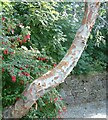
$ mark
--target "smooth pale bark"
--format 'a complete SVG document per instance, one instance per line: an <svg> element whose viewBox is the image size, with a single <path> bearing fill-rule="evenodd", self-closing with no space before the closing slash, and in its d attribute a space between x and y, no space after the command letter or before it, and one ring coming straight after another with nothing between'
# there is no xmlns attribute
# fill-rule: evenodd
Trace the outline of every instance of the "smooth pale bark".
<svg viewBox="0 0 108 120"><path fill-rule="evenodd" d="M14 105L7 108L3 111L3 117L6 118L20 118L24 116L29 110L39 97L43 95L53 87L57 86L58 85L63 82L64 82L64 80L69 74L75 66L77 63L82 53L83 52L87 42L87 40L89 36L91 30L95 22L96 18L98 14L98 10L100 5L100 3L96 0L96 2L86 2L85 5L85 12L84 17L82 21L82 25L81 26L76 33L75 39L74 40L70 48L67 52L67 53L58 65L50 71L49 71L41 77L40 77L32 82L26 89L22 94L28 99L25 100L21 99L17 101Z"/></svg>

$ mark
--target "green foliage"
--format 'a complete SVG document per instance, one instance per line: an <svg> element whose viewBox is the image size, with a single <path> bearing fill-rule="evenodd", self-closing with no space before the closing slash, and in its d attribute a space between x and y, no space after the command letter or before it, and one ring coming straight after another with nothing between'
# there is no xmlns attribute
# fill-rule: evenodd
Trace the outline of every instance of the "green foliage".
<svg viewBox="0 0 108 120"><path fill-rule="evenodd" d="M104 4L101 4L101 7L99 11L99 16L90 35L87 46L80 59L78 62L77 66L76 66L72 72L74 74L80 75L81 74L86 74L90 72L97 71L102 72L100 71L105 71L107 67L108 60L107 49L107 45L108 31L107 29L108 25L106 21L107 21L106 15L107 17L106 8L106 3L102 3ZM104 19L99 19L102 17Z"/></svg>
<svg viewBox="0 0 108 120"><path fill-rule="evenodd" d="M57 3L53 2L54 3L44 2L38 2L34 3L35 2L31 3L15 3L14 7L16 12L15 11L15 16L22 21L20 22L23 23L25 25L30 26L31 34L31 44L33 47L37 47L40 51L43 49L45 50L47 55L53 56L55 59L58 54L59 56L60 55L61 49L62 47L60 42L64 42L66 39L64 37L63 33L59 27L61 27L60 26L56 24L60 16L58 12L55 8L55 5L57 8ZM58 51L58 53L56 52L54 51ZM21 31L26 31L24 30L23 30ZM50 31L50 35L49 33Z"/></svg>
<svg viewBox="0 0 108 120"><path fill-rule="evenodd" d="M40 35L40 32L45 31L44 34L48 33L47 29L48 30L50 30L49 26L53 25L54 19L56 20L56 16L54 15L58 14L49 3L44 2L34 3L8 3L4 2L3 4L2 19L2 37L1 35L2 41L2 54L0 57L1 60L2 58L2 88L3 86L2 101L3 107L7 107L14 104L19 98L26 99L21 94L27 85L33 81L35 79L39 77L51 69L56 65L56 60L49 56L48 55L46 51L46 47L48 49L49 46L43 41L44 35L43 38L41 33ZM35 117L39 118L50 117L55 117L59 114L58 110L63 108L64 105L61 98L56 89L53 89L52 91L48 93L37 101L38 103L38 109L36 110L34 106L31 109L29 113L25 118L31 118ZM38 36L42 36L37 40L35 36L35 38L32 37L36 35ZM43 18L44 14L48 15L47 16ZM49 22L47 24L43 23L45 22ZM42 46L42 47L38 45L39 44L43 45ZM36 8L40 10L36 11ZM39 14L34 13L35 11ZM36 27L38 31L36 32ZM42 7L42 9L39 8ZM56 101L54 100L57 99Z"/></svg>

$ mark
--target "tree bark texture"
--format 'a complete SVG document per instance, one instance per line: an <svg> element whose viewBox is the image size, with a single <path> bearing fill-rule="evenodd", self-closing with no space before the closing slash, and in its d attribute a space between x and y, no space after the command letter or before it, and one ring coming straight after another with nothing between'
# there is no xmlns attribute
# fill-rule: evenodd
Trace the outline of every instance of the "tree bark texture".
<svg viewBox="0 0 108 120"><path fill-rule="evenodd" d="M67 53L58 65L50 71L49 71L45 74L32 82L24 91L22 94L27 98L26 100L20 99L12 106L11 106L3 111L3 118L21 118L25 115L26 115L29 110L32 106L37 100L38 98L42 96L53 87L57 86L58 85L63 82L64 82L65 77L66 78L76 65L78 61L81 56L82 52L83 52L87 42L87 40L94 24L98 14L98 10L100 5L99 1L96 0L95 2L85 2L85 11L81 26L80 27L76 33L75 37L71 46L67 52Z"/></svg>

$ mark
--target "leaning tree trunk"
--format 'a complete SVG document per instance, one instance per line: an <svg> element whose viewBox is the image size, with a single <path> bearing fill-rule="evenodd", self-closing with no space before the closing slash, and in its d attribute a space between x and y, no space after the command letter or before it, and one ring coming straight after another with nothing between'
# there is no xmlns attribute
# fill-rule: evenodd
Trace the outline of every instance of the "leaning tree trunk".
<svg viewBox="0 0 108 120"><path fill-rule="evenodd" d="M40 77L32 82L24 91L22 94L26 97L26 100L20 99L12 106L11 106L3 111L3 118L22 118L29 110L32 106L37 100L40 96L44 95L46 92L50 90L50 88L54 87L58 85L63 82L64 82L64 80L69 74L75 66L77 63L82 53L83 52L87 42L87 40L89 36L91 30L95 22L96 18L98 14L98 10L100 5L100 3L96 0L96 2L86 2L85 5L85 11L84 18L83 18L81 27L79 28L77 32L74 40L70 48L67 52L67 53L58 65L50 71L49 71L41 77Z"/></svg>

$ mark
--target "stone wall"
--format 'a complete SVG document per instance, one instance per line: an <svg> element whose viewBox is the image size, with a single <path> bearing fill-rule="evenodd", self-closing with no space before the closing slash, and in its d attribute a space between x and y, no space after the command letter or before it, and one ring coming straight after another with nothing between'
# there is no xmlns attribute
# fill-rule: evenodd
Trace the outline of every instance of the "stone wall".
<svg viewBox="0 0 108 120"><path fill-rule="evenodd" d="M106 82L107 76L106 78L107 73L105 72L103 73L97 73L86 75L75 76L71 76L65 79L65 82L60 85L59 88L59 92L62 96L63 97L65 102L69 105L70 104L79 104L81 103L94 101L99 100L105 100L106 98Z"/></svg>

